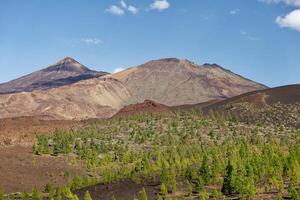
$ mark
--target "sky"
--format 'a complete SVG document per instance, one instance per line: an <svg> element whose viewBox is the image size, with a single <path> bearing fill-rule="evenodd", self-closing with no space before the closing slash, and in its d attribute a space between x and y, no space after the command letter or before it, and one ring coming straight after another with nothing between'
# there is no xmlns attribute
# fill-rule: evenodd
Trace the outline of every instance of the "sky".
<svg viewBox="0 0 300 200"><path fill-rule="evenodd" d="M300 0L122 0L25 0L0 0L0 82L5 82L48 66L67 56L72 57L81 63L95 70L111 72L144 63L150 60L171 57L191 60L198 64L209 63L216 63L234 72L271 87L290 84L300 83Z"/></svg>

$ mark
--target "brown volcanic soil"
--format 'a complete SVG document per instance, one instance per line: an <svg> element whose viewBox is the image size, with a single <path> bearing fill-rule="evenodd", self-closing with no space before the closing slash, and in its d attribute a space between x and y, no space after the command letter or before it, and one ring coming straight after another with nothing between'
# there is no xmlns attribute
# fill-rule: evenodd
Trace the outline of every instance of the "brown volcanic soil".
<svg viewBox="0 0 300 200"><path fill-rule="evenodd" d="M160 187L159 183L155 183L151 182L143 183L138 184L128 180L126 181L122 181L117 183L113 183L105 185L104 184L98 185L93 186L81 189L74 193L78 195L79 199L84 199L84 195L87 190L91 195L92 199L97 200L111 200L113 196L118 200L125 200L138 199L141 191L144 187L145 189L149 200L157 200L158 195L160 192ZM176 195L177 195L178 199L181 199L189 200L188 191L186 183L182 182L183 183L178 183ZM278 193L273 193L257 194L255 200L261 200L278 199ZM213 186L206 186L205 189L210 192L213 188L218 190L221 194L221 188ZM199 199L199 195L196 193L194 193L192 199ZM237 195L227 199L239 199ZM173 199L177 199L173 194L168 195ZM289 198L284 197L285 200ZM213 199L212 197L209 199Z"/></svg>
<svg viewBox="0 0 300 200"><path fill-rule="evenodd" d="M12 118L0 119L0 146L8 146L18 144L24 146L31 146L33 143L37 135L46 133L50 134L52 132L56 129L64 129L79 128L85 123L77 121L55 120L42 120L38 117L22 117L18 118Z"/></svg>
<svg viewBox="0 0 300 200"><path fill-rule="evenodd" d="M134 199L139 197L139 194L143 187L145 189L149 200L155 200L157 199L157 195L160 191L160 187L159 184L153 183L138 184L131 181L122 181L124 182L116 183L112 183L108 185L98 185L86 188L81 189L75 192L78 195L79 199L83 199L84 195L87 190L89 191L93 199L98 200L111 200L113 196L118 200L123 200Z"/></svg>
<svg viewBox="0 0 300 200"><path fill-rule="evenodd" d="M172 107L173 110L178 111L191 111L195 110L200 111L204 108L214 104L223 101L219 99L214 99L216 100L212 100L205 102L197 104L191 104L176 106Z"/></svg>
<svg viewBox="0 0 300 200"><path fill-rule="evenodd" d="M145 113L151 114L158 113L170 113L170 115L172 111L171 108L165 105L157 103L153 101L149 100L146 100L142 103L134 104L126 106L119 111L114 117L119 117L128 116Z"/></svg>
<svg viewBox="0 0 300 200"><path fill-rule="evenodd" d="M237 117L242 121L249 122L262 123L284 125L292 127L300 128L300 85L289 85L275 88L252 92L231 98L208 106L203 108L204 113L216 112L220 114L229 115Z"/></svg>
<svg viewBox="0 0 300 200"><path fill-rule="evenodd" d="M246 93L223 101L218 102L207 107L208 108L217 108L224 105L232 103L236 103L238 102L240 103L245 102L252 103L257 106L267 105L271 105L279 102L283 104L292 104L300 102L300 84L296 85L291 85L274 88ZM264 96L265 98L261 97Z"/></svg>
<svg viewBox="0 0 300 200"><path fill-rule="evenodd" d="M66 178L64 178L65 171L70 173L74 175L78 174L83 175L84 173L83 168L77 166L73 166L62 157L38 156L31 153L31 148L18 146L14 146L10 147L0 147L0 159L1 157L0 166L0 190L4 191L5 193L9 193L19 191L25 191L29 192L33 190L31 189L36 186L39 190L43 190L45 185L50 181L53 186L57 186L66 183Z"/></svg>
<svg viewBox="0 0 300 200"><path fill-rule="evenodd" d="M51 120L42 120L36 117L23 117L19 118L0 119L0 181L0 190L8 193L20 191L25 191L30 192L35 185L38 189L42 190L49 180L53 186L61 185L65 183L64 173L69 172L74 175L79 174L83 174L84 170L80 167L70 165L66 159L61 157L39 156L34 155L31 150L32 145L35 140L37 134L49 134L56 129L65 129L76 128L83 126L84 122L79 122Z"/></svg>

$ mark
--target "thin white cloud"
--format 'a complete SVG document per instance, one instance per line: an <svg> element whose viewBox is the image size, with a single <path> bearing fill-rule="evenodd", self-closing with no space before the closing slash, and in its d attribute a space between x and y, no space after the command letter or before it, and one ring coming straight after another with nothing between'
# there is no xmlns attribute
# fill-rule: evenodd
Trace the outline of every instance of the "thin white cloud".
<svg viewBox="0 0 300 200"><path fill-rule="evenodd" d="M300 0L259 0L259 1L271 4L272 3L284 3L288 5L299 6L300 6Z"/></svg>
<svg viewBox="0 0 300 200"><path fill-rule="evenodd" d="M115 5L111 5L107 10L106 8L106 12L108 12L114 15L116 15L121 16L125 14L125 11L121 8L120 7Z"/></svg>
<svg viewBox="0 0 300 200"><path fill-rule="evenodd" d="M127 11L133 14L137 14L139 11L140 10L136 7L132 5L127 4L124 0L121 0L119 3L119 5L111 5L107 10L106 8L105 12L108 12L114 15L116 15L120 16L124 15Z"/></svg>
<svg viewBox="0 0 300 200"><path fill-rule="evenodd" d="M259 41L262 39L251 35L247 32L242 30L241 32L240 30L240 33L245 39L253 41Z"/></svg>
<svg viewBox="0 0 300 200"><path fill-rule="evenodd" d="M230 10L229 13L229 14L234 15L238 14L240 11L239 9L232 9L234 10Z"/></svg>
<svg viewBox="0 0 300 200"><path fill-rule="evenodd" d="M114 69L112 73L117 73L122 71L126 69L122 68L117 68L115 69Z"/></svg>
<svg viewBox="0 0 300 200"><path fill-rule="evenodd" d="M298 9L291 12L285 16L281 16L277 17L276 22L280 27L286 28L290 28L295 30L300 31L300 9Z"/></svg>
<svg viewBox="0 0 300 200"><path fill-rule="evenodd" d="M246 35L249 34L245 31L240 31L240 34L242 35Z"/></svg>
<svg viewBox="0 0 300 200"><path fill-rule="evenodd" d="M163 11L163 10L167 9L171 6L169 2L167 1L169 0L156 0L151 4L150 5L150 9L153 10Z"/></svg>
<svg viewBox="0 0 300 200"><path fill-rule="evenodd" d="M140 10L136 7L131 5L128 6L128 11L133 14L137 14L139 11Z"/></svg>
<svg viewBox="0 0 300 200"><path fill-rule="evenodd" d="M127 5L125 1L123 0L121 0L120 3L121 6L125 9L127 9Z"/></svg>
<svg viewBox="0 0 300 200"><path fill-rule="evenodd" d="M92 45L90 44L95 45L102 44L103 43L102 40L101 40L97 38L86 38L82 39L83 42L87 44Z"/></svg>

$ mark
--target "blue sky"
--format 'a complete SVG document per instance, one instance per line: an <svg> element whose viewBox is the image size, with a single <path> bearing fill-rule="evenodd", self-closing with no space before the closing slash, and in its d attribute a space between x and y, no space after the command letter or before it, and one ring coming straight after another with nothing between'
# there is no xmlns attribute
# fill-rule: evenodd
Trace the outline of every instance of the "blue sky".
<svg viewBox="0 0 300 200"><path fill-rule="evenodd" d="M152 59L171 57L186 58L199 64L208 63L216 63L246 77L270 86L300 83L300 0L125 0L121 2L117 0L25 0L0 0L0 82L4 82L47 66L66 56L71 56L83 64L93 69L111 72L117 68L124 68L141 64Z"/></svg>

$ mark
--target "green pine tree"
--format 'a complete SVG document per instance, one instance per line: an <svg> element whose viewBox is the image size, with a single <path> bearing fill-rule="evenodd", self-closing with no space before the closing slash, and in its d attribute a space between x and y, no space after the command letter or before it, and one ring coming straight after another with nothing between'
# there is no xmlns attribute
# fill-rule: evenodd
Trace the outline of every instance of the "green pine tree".
<svg viewBox="0 0 300 200"><path fill-rule="evenodd" d="M215 189L213 189L212 192L212 198L215 200L217 200L219 195L218 191Z"/></svg>
<svg viewBox="0 0 300 200"><path fill-rule="evenodd" d="M168 195L168 190L165 184L163 182L161 185L161 191L164 197Z"/></svg>
<svg viewBox="0 0 300 200"><path fill-rule="evenodd" d="M47 183L44 190L45 193L50 193L52 191L52 187L50 183Z"/></svg>
<svg viewBox="0 0 300 200"><path fill-rule="evenodd" d="M192 168L189 166L188 166L185 172L185 177L190 183L192 180L192 176L193 178L192 173Z"/></svg>
<svg viewBox="0 0 300 200"><path fill-rule="evenodd" d="M33 200L38 200L42 199L42 198L36 187L34 187L32 191L32 195L31 193L32 197Z"/></svg>
<svg viewBox="0 0 300 200"><path fill-rule="evenodd" d="M91 196L89 192L90 191L86 191L84 196L84 200L92 200Z"/></svg>
<svg viewBox="0 0 300 200"><path fill-rule="evenodd" d="M205 185L209 182L211 178L210 171L208 163L208 159L207 155L204 155L203 160L201 166L199 170L199 174L202 178L204 182Z"/></svg>
<svg viewBox="0 0 300 200"><path fill-rule="evenodd" d="M208 200L209 199L209 195L206 190L204 190L200 192L199 195L199 200Z"/></svg>
<svg viewBox="0 0 300 200"><path fill-rule="evenodd" d="M4 200L5 199L5 195L4 192L0 192L0 200Z"/></svg>
<svg viewBox="0 0 300 200"><path fill-rule="evenodd" d="M147 194L145 189L144 187L140 193L140 200L147 200L148 199Z"/></svg>
<svg viewBox="0 0 300 200"><path fill-rule="evenodd" d="M300 198L299 194L297 190L292 183L291 185L290 183L288 190L289 193L292 200L299 200Z"/></svg>
<svg viewBox="0 0 300 200"><path fill-rule="evenodd" d="M201 176L199 176L196 181L195 186L196 191L199 193L204 190L204 181Z"/></svg>
<svg viewBox="0 0 300 200"><path fill-rule="evenodd" d="M157 200L163 200L163 197L160 195L158 195Z"/></svg>
<svg viewBox="0 0 300 200"><path fill-rule="evenodd" d="M30 199L30 195L26 192L22 192L21 196L22 198L22 200L29 200ZM4 200L5 199L1 199L1 194L0 196L0 200Z"/></svg>
<svg viewBox="0 0 300 200"><path fill-rule="evenodd" d="M229 160L227 165L226 168L226 174L225 174L223 183L222 190L221 190L223 194L227 195L231 195L234 191L233 184L232 185L233 173L233 167L230 160Z"/></svg>

